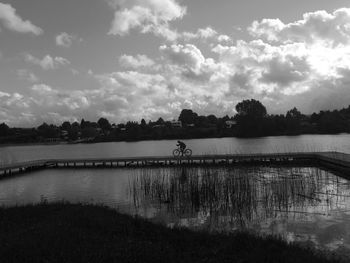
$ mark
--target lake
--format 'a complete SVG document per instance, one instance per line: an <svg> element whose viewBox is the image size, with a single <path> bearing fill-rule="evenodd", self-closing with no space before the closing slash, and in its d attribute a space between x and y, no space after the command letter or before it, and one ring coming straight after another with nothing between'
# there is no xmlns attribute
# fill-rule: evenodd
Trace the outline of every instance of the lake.
<svg viewBox="0 0 350 263"><path fill-rule="evenodd" d="M0 205L9 206L47 201L64 201L103 204L128 214L136 214L170 227L180 226L211 231L224 231L247 230L262 234L270 234L282 236L285 240L309 243L350 255L350 181L318 168L309 167L279 168L270 167L230 168L207 167L203 168L90 169L58 169L44 170L1 180L0 185ZM125 142L90 144L14 146L1 147L0 151L2 163L51 158L115 157L136 156L155 156L170 155L177 141L166 140L162 141ZM311 135L246 139L229 138L196 140L186 140L185 143L197 154L246 153L318 151L338 151L350 153L350 134L340 135Z"/></svg>
<svg viewBox="0 0 350 263"><path fill-rule="evenodd" d="M171 155L174 148L176 148L176 140L163 140L161 141L119 142L114 142L91 144L73 144L51 145L13 146L0 147L0 159L3 164L8 163L34 160L39 159L62 158L95 158L152 156L164 156ZM350 153L350 134L342 134L338 135L312 135L290 136L252 138L248 139L232 138L223 138L184 140L188 147L192 149L194 155L209 154L259 153L294 152L327 151L337 151Z"/></svg>
<svg viewBox="0 0 350 263"><path fill-rule="evenodd" d="M329 172L310 167L278 168L267 167L229 168L208 167L199 169L194 168L100 169L73 169L45 170L2 180L0 184L0 205L9 206L42 202L64 201L103 204L116 209L123 213L142 216L154 222L173 227L188 227L192 229L202 229L208 231L224 231L247 230L262 234L271 234L280 236L288 241L295 241L313 244L320 248L326 248L350 255L350 182Z"/></svg>

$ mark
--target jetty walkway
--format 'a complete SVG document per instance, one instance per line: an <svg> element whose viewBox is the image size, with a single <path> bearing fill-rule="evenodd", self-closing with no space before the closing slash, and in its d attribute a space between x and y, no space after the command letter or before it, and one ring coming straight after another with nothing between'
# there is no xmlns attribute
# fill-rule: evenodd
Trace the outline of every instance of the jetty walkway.
<svg viewBox="0 0 350 263"><path fill-rule="evenodd" d="M146 167L175 166L224 165L238 166L241 165L303 165L324 167L341 173L345 176L350 176L350 154L335 152L308 152L303 153L285 153L263 154L247 154L213 155L200 155L188 157L175 157L171 156L155 157L141 157L119 158L73 159L49 159L9 164L0 166L0 177L42 169L55 168L119 168Z"/></svg>

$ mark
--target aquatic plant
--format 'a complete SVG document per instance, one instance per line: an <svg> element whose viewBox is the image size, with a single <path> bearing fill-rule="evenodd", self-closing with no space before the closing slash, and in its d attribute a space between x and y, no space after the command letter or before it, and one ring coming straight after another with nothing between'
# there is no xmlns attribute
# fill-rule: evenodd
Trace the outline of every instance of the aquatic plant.
<svg viewBox="0 0 350 263"><path fill-rule="evenodd" d="M328 172L316 168L306 167L252 167L248 168L220 167L203 167L199 168L191 167L175 167L167 168L151 169L147 168L139 170L130 185L130 190L136 209L142 206L142 202L147 202L160 209L165 208L174 216L181 218L185 215L189 218L199 218L203 221L207 221L211 224L215 224L217 230L223 222L234 229L239 228L247 228L251 225L269 218L286 217L302 217L317 214L328 214L327 208L331 207L342 197L339 186L344 181L335 176L331 176ZM318 210L321 206L324 210Z"/></svg>

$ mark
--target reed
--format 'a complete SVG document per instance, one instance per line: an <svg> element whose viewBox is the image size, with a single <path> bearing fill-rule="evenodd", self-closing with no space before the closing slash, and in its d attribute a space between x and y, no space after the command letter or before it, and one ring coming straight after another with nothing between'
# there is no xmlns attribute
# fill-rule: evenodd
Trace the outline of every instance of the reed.
<svg viewBox="0 0 350 263"><path fill-rule="evenodd" d="M136 209L142 206L142 202L151 203L154 207L165 208L174 216L181 218L185 216L194 218L198 215L207 215L207 219L217 222L229 224L234 228L246 228L257 222L271 218L291 216L307 216L316 213L327 213L327 211L319 211L319 207L331 207L335 201L344 196L341 192L343 180L317 168L300 168L286 167L282 168L266 167L235 168L231 167L203 167L199 168L183 167L172 167L174 168L146 169L141 169L130 184L130 190ZM333 190L324 192L325 187Z"/></svg>

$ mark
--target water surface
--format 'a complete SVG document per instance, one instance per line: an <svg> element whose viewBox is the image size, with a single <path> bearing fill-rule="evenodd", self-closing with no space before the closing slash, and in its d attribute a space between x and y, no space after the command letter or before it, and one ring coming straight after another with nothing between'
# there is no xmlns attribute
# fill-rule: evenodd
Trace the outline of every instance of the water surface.
<svg viewBox="0 0 350 263"><path fill-rule="evenodd" d="M348 253L350 249L350 181L315 168L260 168L246 169L185 169L139 169L45 170L0 181L0 205L12 206L18 204L38 203L44 200L96 203L107 205L124 213L139 215L170 227L181 226L212 231L233 231L241 229L263 233L281 235L285 240L293 241L310 242L318 246ZM163 156L170 155L176 144L175 139L162 141L118 142L90 144L9 146L0 148L0 164L41 159L58 158L98 158L144 156ZM230 138L212 139L184 140L186 144L192 149L194 154L272 153L281 152L336 151L350 153L350 134L339 135L313 135L270 137L247 139Z"/></svg>
<svg viewBox="0 0 350 263"><path fill-rule="evenodd" d="M58 158L102 158L150 156L167 156L172 154L172 150L176 147L176 140L163 140L161 141L119 142L114 142L91 144L79 144L45 145L13 146L0 147L0 163L8 163L43 159ZM338 151L346 153L350 153L350 134L341 134L339 135L313 135L291 136L267 137L246 139L234 138L204 139L184 140L188 147L192 149L194 155L209 154L259 153L290 152L330 151Z"/></svg>
<svg viewBox="0 0 350 263"><path fill-rule="evenodd" d="M94 203L107 205L124 213L141 216L170 227L180 226L211 231L222 231L249 230L257 233L278 235L289 241L310 242L317 246L348 253L350 249L350 182L331 173L315 168L273 168L265 167L239 168L194 168L122 169L66 170L46 170L3 180L0 184L0 205L11 206L18 204L38 203L44 200L51 202L64 200L74 202Z"/></svg>

